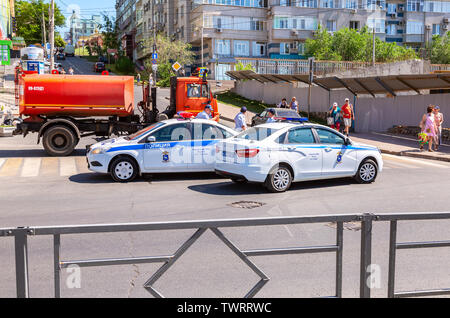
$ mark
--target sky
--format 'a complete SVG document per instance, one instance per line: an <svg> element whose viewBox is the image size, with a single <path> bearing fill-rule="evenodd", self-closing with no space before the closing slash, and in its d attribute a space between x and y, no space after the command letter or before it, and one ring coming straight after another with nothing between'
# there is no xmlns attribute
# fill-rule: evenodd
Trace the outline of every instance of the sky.
<svg viewBox="0 0 450 318"><path fill-rule="evenodd" d="M55 4L59 7L66 18L66 23L68 23L68 20L72 14L73 9L83 18L90 18L94 14L100 14L103 12L110 16L115 16L115 0L55 0ZM64 28L59 28L58 30L62 35L69 30L67 26ZM45 2L50 2L49 0Z"/></svg>

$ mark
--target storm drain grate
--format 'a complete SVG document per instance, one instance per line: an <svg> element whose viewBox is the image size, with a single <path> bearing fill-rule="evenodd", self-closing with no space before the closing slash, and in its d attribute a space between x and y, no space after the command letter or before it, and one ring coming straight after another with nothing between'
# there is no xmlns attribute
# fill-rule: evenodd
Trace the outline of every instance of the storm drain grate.
<svg viewBox="0 0 450 318"><path fill-rule="evenodd" d="M343 224L343 228L344 230L357 231L361 230L361 222L344 222ZM328 223L327 226L334 228L336 228L336 223L334 222L332 223Z"/></svg>
<svg viewBox="0 0 450 318"><path fill-rule="evenodd" d="M237 208L251 209L255 208L260 207L266 204L267 203L252 201L237 201L239 202L234 202L228 205L232 207Z"/></svg>

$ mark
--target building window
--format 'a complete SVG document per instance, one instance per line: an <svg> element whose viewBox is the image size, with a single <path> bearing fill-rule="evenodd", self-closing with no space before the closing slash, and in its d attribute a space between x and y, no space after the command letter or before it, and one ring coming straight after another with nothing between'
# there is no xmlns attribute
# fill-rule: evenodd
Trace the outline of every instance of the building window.
<svg viewBox="0 0 450 318"><path fill-rule="evenodd" d="M423 34L424 32L424 26L423 22L419 21L407 21L406 33L409 34Z"/></svg>
<svg viewBox="0 0 450 318"><path fill-rule="evenodd" d="M328 31L332 31L332 32L336 31L336 21L334 20L327 20L326 23L326 27Z"/></svg>
<svg viewBox="0 0 450 318"><path fill-rule="evenodd" d="M350 21L349 26L350 30L351 29L359 30L360 26L360 22L358 21Z"/></svg>
<svg viewBox="0 0 450 318"><path fill-rule="evenodd" d="M280 54L285 55L291 54L290 53L290 43L284 42L285 43L280 43Z"/></svg>
<svg viewBox="0 0 450 318"><path fill-rule="evenodd" d="M334 4L334 0L323 0L321 3L321 7L326 8L335 8Z"/></svg>
<svg viewBox="0 0 450 318"><path fill-rule="evenodd" d="M358 7L358 1L356 0L342 0L342 8L349 9L357 9Z"/></svg>
<svg viewBox="0 0 450 318"><path fill-rule="evenodd" d="M216 39L215 42L215 52L217 55L224 56L230 56L231 54L230 44L230 40L222 40Z"/></svg>
<svg viewBox="0 0 450 318"><path fill-rule="evenodd" d="M260 57L265 56L266 54L266 43L262 42L253 42L253 56Z"/></svg>
<svg viewBox="0 0 450 318"><path fill-rule="evenodd" d="M249 41L246 41L234 40L234 56L248 56L250 55L249 48Z"/></svg>
<svg viewBox="0 0 450 318"><path fill-rule="evenodd" d="M425 0L407 0L407 11L423 12L421 11L423 11L424 1Z"/></svg>
<svg viewBox="0 0 450 318"><path fill-rule="evenodd" d="M304 42L299 42L297 46L298 51L298 55L304 55L305 53L305 47L306 47Z"/></svg>
<svg viewBox="0 0 450 318"><path fill-rule="evenodd" d="M370 32L373 32L373 28L375 28L375 33L385 33L385 19L368 19L367 21L367 25L369 29Z"/></svg>
<svg viewBox="0 0 450 318"><path fill-rule="evenodd" d="M432 35L440 35L440 24L433 24L432 27Z"/></svg>
<svg viewBox="0 0 450 318"><path fill-rule="evenodd" d="M389 35L396 35L397 33L397 25L393 24L388 24L386 30L386 34Z"/></svg>
<svg viewBox="0 0 450 318"><path fill-rule="evenodd" d="M304 17L300 16L288 17L284 17L276 16L274 19L274 29L288 29L311 30L316 30L317 28L317 19L313 17Z"/></svg>
<svg viewBox="0 0 450 318"><path fill-rule="evenodd" d="M387 6L387 13L390 14L395 14L397 11L397 4L392 3L388 3Z"/></svg>

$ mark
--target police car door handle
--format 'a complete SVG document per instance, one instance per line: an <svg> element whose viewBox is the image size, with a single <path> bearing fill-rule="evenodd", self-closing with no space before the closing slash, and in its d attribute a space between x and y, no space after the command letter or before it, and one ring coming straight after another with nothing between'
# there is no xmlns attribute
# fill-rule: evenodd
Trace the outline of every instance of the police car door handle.
<svg viewBox="0 0 450 318"><path fill-rule="evenodd" d="M324 152L328 152L332 151L332 148L328 147L327 147L323 149L326 151Z"/></svg>

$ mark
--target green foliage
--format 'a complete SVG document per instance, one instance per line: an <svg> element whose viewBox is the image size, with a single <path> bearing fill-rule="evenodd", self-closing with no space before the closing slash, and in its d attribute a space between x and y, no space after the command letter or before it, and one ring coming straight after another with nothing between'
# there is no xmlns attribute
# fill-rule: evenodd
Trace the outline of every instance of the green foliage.
<svg viewBox="0 0 450 318"><path fill-rule="evenodd" d="M331 34L324 28L319 25L317 32L313 39L306 40L306 51L308 56L313 56L318 60L356 61L365 62L372 62L373 39L373 35L365 26L360 32L354 29L344 28L337 31ZM397 45L396 43L388 43L375 38L375 56L376 62L392 62L418 58L417 55L413 49Z"/></svg>
<svg viewBox="0 0 450 318"><path fill-rule="evenodd" d="M31 0L33 1L15 0L15 8L17 31L17 36L20 36L24 38L27 45L38 43L42 43L43 38L42 35L42 12L44 15L44 19L46 27L46 39L49 40L49 8L50 4L46 3L42 0ZM55 3L55 27L63 27L65 24L65 18L58 6Z"/></svg>
<svg viewBox="0 0 450 318"><path fill-rule="evenodd" d="M93 54L91 46L87 46L86 49L88 52L89 56L92 56L92 52Z"/></svg>
<svg viewBox="0 0 450 318"><path fill-rule="evenodd" d="M450 37L449 33L447 33L443 36L441 36L437 35L433 36L431 48L431 63L436 64L450 64Z"/></svg>
<svg viewBox="0 0 450 318"><path fill-rule="evenodd" d="M171 65L173 64L169 63L165 63L163 64L159 64L158 67L158 77L159 81L156 84L157 86L162 87L169 87L170 85L170 77L174 76L175 74L172 69Z"/></svg>
<svg viewBox="0 0 450 318"><path fill-rule="evenodd" d="M55 47L65 47L66 43L63 39L59 33L55 33L55 41L54 43Z"/></svg>
<svg viewBox="0 0 450 318"><path fill-rule="evenodd" d="M103 46L105 50L108 49L119 49L120 44L118 38L118 32L117 25L114 20L113 20L108 16L104 14L103 17L104 23L101 25L103 41Z"/></svg>
<svg viewBox="0 0 450 318"><path fill-rule="evenodd" d="M253 67L251 63L249 63L245 65L240 61L239 62L235 64L235 67L234 65L236 71L240 71L247 70L255 71L255 68Z"/></svg>
<svg viewBox="0 0 450 318"><path fill-rule="evenodd" d="M125 56L121 56L117 61L115 67L119 72L123 73L127 73L129 74L134 72L134 65L132 61L127 57Z"/></svg>
<svg viewBox="0 0 450 318"><path fill-rule="evenodd" d="M157 77L158 81L157 86L168 87L170 84L170 76L174 75L171 66L174 62L178 62L181 65L191 65L194 59L194 54L191 50L191 45L182 41L172 39L161 34L156 35L156 45L158 56L158 72ZM151 52L153 47L153 38L150 38L142 42L145 48ZM152 73L152 69L151 56L144 61L144 66L148 73Z"/></svg>

